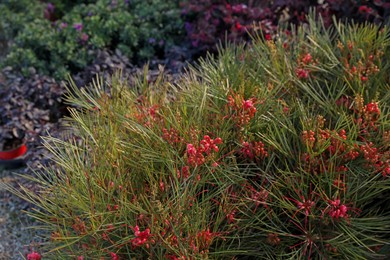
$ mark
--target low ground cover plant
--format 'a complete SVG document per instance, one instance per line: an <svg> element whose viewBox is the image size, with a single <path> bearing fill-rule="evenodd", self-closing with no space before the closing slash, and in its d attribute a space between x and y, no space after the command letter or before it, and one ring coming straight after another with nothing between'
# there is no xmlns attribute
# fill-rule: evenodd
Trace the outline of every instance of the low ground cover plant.
<svg viewBox="0 0 390 260"><path fill-rule="evenodd" d="M71 108L69 142L53 138L45 139L46 147L52 152L56 166L37 173L32 179L39 185L40 192L12 191L34 204L36 208L28 214L41 223L38 227L47 232L46 242L32 249L32 254L56 258L95 259L249 259L311 258L316 259L378 259L389 254L390 221L389 214L390 163L389 78L389 28L372 25L361 26L336 24L331 30L310 19L310 26L269 41L261 35L254 35L253 45L232 47L222 50L217 60L210 56L188 71L177 84L165 83L162 76L153 84L142 78L131 88L115 75L110 85L98 80L89 88L70 87L67 101L77 108Z"/></svg>

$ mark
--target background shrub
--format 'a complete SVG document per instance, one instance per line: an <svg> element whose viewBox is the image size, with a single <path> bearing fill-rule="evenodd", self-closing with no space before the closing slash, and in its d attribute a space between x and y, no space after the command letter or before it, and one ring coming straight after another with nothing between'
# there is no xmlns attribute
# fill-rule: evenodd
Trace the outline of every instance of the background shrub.
<svg viewBox="0 0 390 260"><path fill-rule="evenodd" d="M390 177L389 130L389 63L386 57L389 52L389 27L336 25L331 31L309 19L310 26L288 35L281 34L275 41L265 41L258 34L253 45L246 48L240 46L223 50L217 60L207 58L197 68L193 68L174 86L166 83L160 78L151 85L141 78L131 90L116 76L109 87L98 81L87 90L73 86L67 101L79 108L70 109L72 117L69 121L73 131L67 142L53 138L46 139L46 146L53 154L57 168L48 168L34 178L41 189L39 193L13 191L36 205L37 209L29 214L43 224L40 228L47 231L47 243L38 251L50 257L119 258L192 259L214 258L218 259L251 257L266 259L291 258L341 258L362 259L384 257L389 254L389 193ZM286 45L285 37L291 37Z"/></svg>
<svg viewBox="0 0 390 260"><path fill-rule="evenodd" d="M390 4L385 1L358 1L354 0L342 1L326 0L322 1L312 0L286 1L282 0L272 1L242 0L243 1L233 0L229 1L221 0L199 0L195 1L184 1L182 5L187 34L192 42L193 47L201 53L207 50L216 51L216 45L220 42L228 41L233 42L248 41L250 33L254 31L262 31L268 38L277 32L277 26L283 24L299 24L306 23L306 16L309 12L309 9L315 7L318 14L322 16L326 26L331 25L333 16L340 20L351 20L362 23L366 21L380 23L388 19L390 12Z"/></svg>
<svg viewBox="0 0 390 260"><path fill-rule="evenodd" d="M111 50L118 49L134 63L142 63L153 57L162 58L173 45L186 45L191 42L194 58L205 55L206 51L216 52L216 45L227 40L231 42L250 41L248 32L261 31L269 38L276 33L278 24L300 24L305 22L305 16L312 7L317 7L317 13L321 14L326 25L332 24L331 18L334 14L339 20L352 19L358 22L368 21L380 23L388 19L390 4L380 0L372 1L359 1L355 0L341 1L328 0L322 1L303 0L299 1L262 1L254 0L236 1L208 0L186 1L172 0L166 1L156 0L140 1L142 0L124 1L98 0L80 1L76 0L58 1L21 1L7 0L0 3L2 16L0 20L2 31L0 41L11 46L9 54L2 63L2 66L10 65L28 75L30 67L34 67L40 73L54 76L59 79L65 77L68 72L74 73L81 70L92 61L96 49L107 48Z"/></svg>
<svg viewBox="0 0 390 260"><path fill-rule="evenodd" d="M153 56L163 56L165 52L169 48L181 38L182 25L178 1L162 1L158 0L144 1L117 1L99 0L97 1L60 1L44 5L34 0L36 7L33 8L34 12L27 12L28 19L21 19L12 17L12 13L19 9L22 14L31 3L25 6L12 3L2 4L2 8L7 15L7 33L12 38L14 43L11 47L10 52L5 59L3 65L10 65L20 69L27 75L29 67L33 67L43 74L52 75L63 79L69 72L73 73L79 71L91 62L94 57L94 50L105 48L114 50L118 49L135 63L145 61ZM17 21L16 26L11 28L15 18Z"/></svg>

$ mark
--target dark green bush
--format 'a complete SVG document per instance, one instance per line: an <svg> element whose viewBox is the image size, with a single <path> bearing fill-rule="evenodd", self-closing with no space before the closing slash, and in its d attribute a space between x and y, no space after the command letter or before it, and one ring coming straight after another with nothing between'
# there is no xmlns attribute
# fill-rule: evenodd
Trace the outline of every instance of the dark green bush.
<svg viewBox="0 0 390 260"><path fill-rule="evenodd" d="M143 1L139 0L129 1L117 1L100 0L96 1L88 1L86 5L80 1L69 1L68 5L58 3L58 13L56 4L50 4L44 5L37 1L33 3L38 7L32 8L31 12L25 13L26 18L21 15L11 16L16 11L23 13L32 3L22 6L15 2L2 4L1 8L6 15L6 33L14 42L3 64L15 67L27 73L29 67L35 67L40 73L52 75L58 78L62 78L69 72L77 72L91 62L94 57L94 50L105 48L113 50L118 49L136 63L145 61L154 56L163 56L165 51L181 38L182 23L180 17L180 11L177 0L164 1L160 0Z"/></svg>

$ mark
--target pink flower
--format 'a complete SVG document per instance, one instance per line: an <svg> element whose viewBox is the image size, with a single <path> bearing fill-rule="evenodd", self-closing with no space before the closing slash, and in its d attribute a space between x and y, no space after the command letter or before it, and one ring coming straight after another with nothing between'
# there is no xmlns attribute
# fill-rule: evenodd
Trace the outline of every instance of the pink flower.
<svg viewBox="0 0 390 260"><path fill-rule="evenodd" d="M218 152L220 148L216 145L222 143L222 139L218 137L215 139L211 139L209 135L205 135L203 139L203 140L200 141L200 145L196 148L191 144L187 144L187 148L188 164L192 166L198 166L204 163L205 161L205 156L210 155L211 152Z"/></svg>
<svg viewBox="0 0 390 260"><path fill-rule="evenodd" d="M242 147L240 150L241 154L246 158L248 158L252 160L256 157L263 158L268 156L268 152L265 150L264 145L261 141L257 142L252 142L250 143L246 142L242 142Z"/></svg>
<svg viewBox="0 0 390 260"><path fill-rule="evenodd" d="M299 79L307 79L309 76L309 71L301 68L297 68L299 69L296 69L296 74Z"/></svg>
<svg viewBox="0 0 390 260"><path fill-rule="evenodd" d="M150 229L148 228L141 232L138 225L137 224L134 228L134 232L135 238L131 241L133 246L136 247L142 246L143 244L147 243L149 239L150 239L152 235L150 233Z"/></svg>
<svg viewBox="0 0 390 260"><path fill-rule="evenodd" d="M245 100L243 104L244 109L247 110L253 107L253 103L252 100Z"/></svg>
<svg viewBox="0 0 390 260"><path fill-rule="evenodd" d="M365 5L363 5L359 7L359 12L363 14L367 14L372 13L372 8L369 7Z"/></svg>
<svg viewBox="0 0 390 260"><path fill-rule="evenodd" d="M377 103L372 102L368 104L365 107L365 111L369 113L376 114L380 114L380 111Z"/></svg>
<svg viewBox="0 0 390 260"><path fill-rule="evenodd" d="M232 7L232 11L235 13L240 13L248 8L247 7L245 4L236 4L238 5L233 5Z"/></svg>
<svg viewBox="0 0 390 260"><path fill-rule="evenodd" d="M111 260L119 260L119 257L117 256L118 255L112 252L110 252Z"/></svg>
<svg viewBox="0 0 390 260"><path fill-rule="evenodd" d="M302 58L302 62L305 64L308 64L312 62L312 57L310 53L308 53Z"/></svg>
<svg viewBox="0 0 390 260"><path fill-rule="evenodd" d="M82 43L84 44L88 41L89 37L86 33L82 33L80 38Z"/></svg>
<svg viewBox="0 0 390 260"><path fill-rule="evenodd" d="M38 253L34 251L32 252L31 253L27 255L27 260L41 260L41 255Z"/></svg>
<svg viewBox="0 0 390 260"><path fill-rule="evenodd" d="M80 23L75 23L74 25L73 23L73 28L78 31L81 32L83 28L83 25Z"/></svg>
<svg viewBox="0 0 390 260"><path fill-rule="evenodd" d="M236 29L240 31L241 29L242 31L243 27L239 22L236 22L235 27Z"/></svg>
<svg viewBox="0 0 390 260"><path fill-rule="evenodd" d="M382 173L383 177L390 176L390 166L389 166L385 168Z"/></svg>
<svg viewBox="0 0 390 260"><path fill-rule="evenodd" d="M196 150L192 144L188 144L187 147L187 153L189 156L193 156L196 155L197 151Z"/></svg>
<svg viewBox="0 0 390 260"><path fill-rule="evenodd" d="M64 22L63 21L60 25L60 28L63 29L67 28L68 24Z"/></svg>
<svg viewBox="0 0 390 260"><path fill-rule="evenodd" d="M254 157L254 156L251 150L252 150L250 144L247 142L243 142L242 145L241 152L244 156L245 157L251 159L255 158Z"/></svg>
<svg viewBox="0 0 390 260"><path fill-rule="evenodd" d="M348 213L347 215L348 209L348 208L345 204L341 204L340 199L334 199L336 200L331 201L333 200L329 200L330 208L328 212L329 216L333 217L332 218L337 220L341 218L347 219L348 217Z"/></svg>
<svg viewBox="0 0 390 260"><path fill-rule="evenodd" d="M297 206L299 210L304 210L306 216L308 216L311 210L311 209L315 204L315 202L309 199L308 200L304 200L306 199L304 198L303 197L301 202L299 201L296 202Z"/></svg>

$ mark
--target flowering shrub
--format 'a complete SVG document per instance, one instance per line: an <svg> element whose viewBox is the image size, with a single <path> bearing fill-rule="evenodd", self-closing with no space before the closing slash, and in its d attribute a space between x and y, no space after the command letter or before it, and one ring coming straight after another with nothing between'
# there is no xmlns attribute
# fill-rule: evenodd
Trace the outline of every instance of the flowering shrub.
<svg viewBox="0 0 390 260"><path fill-rule="evenodd" d="M332 32L310 19L310 27L298 29L286 46L283 38L263 42L259 36L252 46L228 48L220 54L218 60L204 59L197 69L193 67L174 87L160 79L149 85L141 80L130 89L115 76L110 87L98 81L86 91L73 86L67 100L79 107L70 109L72 117L69 122L75 129L66 142L53 138L46 139L46 146L53 154L56 167L37 174L35 179L41 189L39 193L12 190L39 208L29 214L44 224L41 228L47 231L47 242L39 251L44 257L90 259L144 259L229 259L321 258L376 259L388 255L389 242L390 132L389 109L389 28L370 25L364 27L337 25ZM308 77L300 77L296 69L306 70ZM350 72L354 65L361 74Z"/></svg>
<svg viewBox="0 0 390 260"><path fill-rule="evenodd" d="M309 12L309 9L315 7L318 14L321 14L326 25L332 24L332 15L341 20L352 19L360 23L368 21L380 23L388 19L390 12L390 4L382 0L368 1L346 0L348 1L332 0L317 1L309 0L297 0L293 1L287 0L268 1L250 0L232 0L228 1L224 0L192 0L182 2L185 24L185 28L193 46L201 52L205 50L215 50L215 46L221 41L224 43L226 39L233 42L242 41L248 41L250 38L248 34L258 31L262 31L266 39L270 39L277 30L277 26L281 23L288 23L301 24L306 22L306 16ZM299 73L304 77L307 75L303 69L299 69Z"/></svg>
<svg viewBox="0 0 390 260"><path fill-rule="evenodd" d="M33 67L41 73L63 79L70 72L74 73L79 71L90 63L95 55L94 50L105 48L113 50L118 49L135 63L144 61L153 56L163 56L165 51L182 38L182 26L178 1L174 0L168 1L155 0L146 2L141 0L125 1L98 0L94 1L61 1L49 2L44 4L36 0L27 2L25 6L18 3L1 4L0 9L6 16L0 22L5 23L12 44L3 64L13 66L27 74L29 67ZM33 12L28 9L33 1L36 7L32 8ZM14 17L14 13L19 14Z"/></svg>

